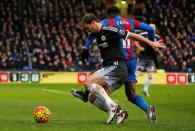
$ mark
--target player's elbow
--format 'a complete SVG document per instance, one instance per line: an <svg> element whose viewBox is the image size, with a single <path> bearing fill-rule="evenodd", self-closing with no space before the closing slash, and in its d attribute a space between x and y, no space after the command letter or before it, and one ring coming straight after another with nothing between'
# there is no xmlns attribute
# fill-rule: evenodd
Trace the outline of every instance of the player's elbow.
<svg viewBox="0 0 195 131"><path fill-rule="evenodd" d="M154 30L150 25L147 30L149 31L147 32L154 33Z"/></svg>

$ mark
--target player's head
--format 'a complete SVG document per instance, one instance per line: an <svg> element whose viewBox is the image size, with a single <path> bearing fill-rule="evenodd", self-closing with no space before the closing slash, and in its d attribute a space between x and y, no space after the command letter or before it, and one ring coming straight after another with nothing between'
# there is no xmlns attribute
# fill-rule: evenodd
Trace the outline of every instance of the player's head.
<svg viewBox="0 0 195 131"><path fill-rule="evenodd" d="M107 16L113 18L120 15L120 9L118 7L114 6L113 6L107 9Z"/></svg>
<svg viewBox="0 0 195 131"><path fill-rule="evenodd" d="M82 19L82 22L85 29L90 32L95 33L96 33L100 30L98 24L100 23L97 17L93 14L89 14L85 15Z"/></svg>

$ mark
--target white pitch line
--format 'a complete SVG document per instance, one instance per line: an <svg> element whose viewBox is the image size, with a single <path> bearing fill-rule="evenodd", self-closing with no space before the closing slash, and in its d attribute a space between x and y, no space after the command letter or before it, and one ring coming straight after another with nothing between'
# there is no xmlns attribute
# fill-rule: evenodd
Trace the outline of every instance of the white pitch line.
<svg viewBox="0 0 195 131"><path fill-rule="evenodd" d="M56 93L63 94L70 95L70 93L62 91L56 90L51 89L41 88L42 91L44 91Z"/></svg>
<svg viewBox="0 0 195 131"><path fill-rule="evenodd" d="M113 99L114 102L119 103L120 101L115 99L114 101Z"/></svg>
<svg viewBox="0 0 195 131"><path fill-rule="evenodd" d="M62 91L50 89L42 88L40 89L43 91L55 93L63 94L70 95L70 93ZM115 99L114 102L118 102L117 103L121 101Z"/></svg>

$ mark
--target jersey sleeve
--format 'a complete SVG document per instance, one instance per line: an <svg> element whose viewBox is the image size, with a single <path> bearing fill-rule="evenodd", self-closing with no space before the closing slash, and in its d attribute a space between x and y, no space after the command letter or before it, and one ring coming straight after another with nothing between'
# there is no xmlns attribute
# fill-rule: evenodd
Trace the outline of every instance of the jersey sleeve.
<svg viewBox="0 0 195 131"><path fill-rule="evenodd" d="M93 42L95 38L96 38L94 34L90 33L89 36L85 41L83 48L84 48L88 49Z"/></svg>
<svg viewBox="0 0 195 131"><path fill-rule="evenodd" d="M109 24L108 19L103 19L101 22L103 25L108 26Z"/></svg>
<svg viewBox="0 0 195 131"><path fill-rule="evenodd" d="M143 23L144 22L140 22L137 20L133 19L134 25L135 25L135 29L140 29L148 32L149 39L153 41L155 40L155 33L153 28L147 24Z"/></svg>
<svg viewBox="0 0 195 131"><path fill-rule="evenodd" d="M112 33L119 36L123 39L126 40L128 36L128 31L115 27L109 26L104 26L103 25L102 30L111 32Z"/></svg>

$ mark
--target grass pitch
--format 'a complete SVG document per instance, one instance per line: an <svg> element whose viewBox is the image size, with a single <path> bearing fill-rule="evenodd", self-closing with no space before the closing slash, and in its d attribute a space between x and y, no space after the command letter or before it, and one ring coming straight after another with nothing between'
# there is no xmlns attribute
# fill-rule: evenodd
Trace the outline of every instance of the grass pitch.
<svg viewBox="0 0 195 131"><path fill-rule="evenodd" d="M81 89L82 85L43 84L7 84L0 84L0 130L3 131L9 130L14 131L16 130L21 131L41 130L40 131L46 130L57 131L66 130L77 131L114 131L118 130L123 131L159 131L157 130L166 131L195 130L195 86L190 85L190 86L185 85L181 86L161 85L152 85L150 89L151 98L145 98L151 104L155 104L157 109L157 113L158 123L154 125L149 123L146 114L136 106L128 102L125 96L124 89L123 87L116 91L111 97L121 105L129 112L129 116L127 120L122 124L118 125L115 124L109 125L106 124L107 114L101 111L89 103L84 103L70 94L70 90L73 88ZM36 123L33 119L32 111L35 107L41 105L48 107L51 113L51 118L49 123L44 124ZM140 93L143 86L138 84L137 93L143 95Z"/></svg>

